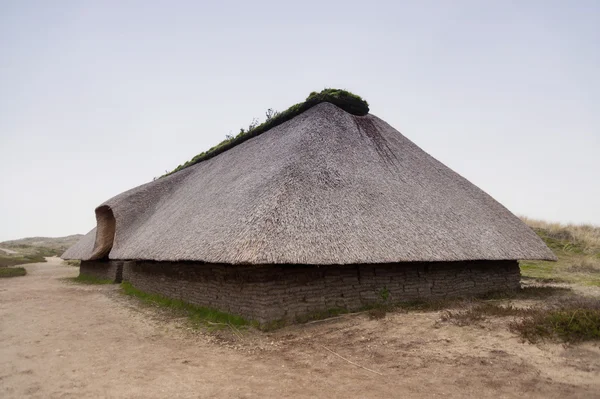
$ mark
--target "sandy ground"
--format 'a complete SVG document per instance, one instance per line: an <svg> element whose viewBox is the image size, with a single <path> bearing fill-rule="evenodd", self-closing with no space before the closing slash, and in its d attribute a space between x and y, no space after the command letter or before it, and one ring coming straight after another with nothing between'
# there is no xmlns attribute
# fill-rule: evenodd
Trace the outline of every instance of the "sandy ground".
<svg viewBox="0 0 600 399"><path fill-rule="evenodd" d="M78 270L55 259L47 263L27 265L28 276L0 280L0 398L69 398L73 397L178 398L216 397L229 398L297 398L458 397L505 398L600 397L600 348L596 345L563 346L556 344L534 345L523 343L506 329L506 321L498 319L477 326L459 327L439 321L439 313L395 313L378 320L370 320L365 313L333 320L285 328L272 333L247 331L240 337L228 330L213 332L190 329L187 320L121 295L117 286L88 286L67 282L61 278L77 275ZM330 350L378 374L353 365L333 354Z"/></svg>

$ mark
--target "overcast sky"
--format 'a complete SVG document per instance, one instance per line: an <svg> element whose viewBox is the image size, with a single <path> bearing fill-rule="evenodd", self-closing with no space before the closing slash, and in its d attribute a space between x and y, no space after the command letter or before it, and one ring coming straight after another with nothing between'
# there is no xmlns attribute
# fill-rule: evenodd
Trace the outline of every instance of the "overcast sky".
<svg viewBox="0 0 600 399"><path fill-rule="evenodd" d="M108 198L160 175L224 139L271 107L280 110L304 99L311 91L329 87L347 88L369 100L371 112L385 120L425 150L487 192L516 214L555 221L600 223L600 1L338 1L212 1L0 1L0 241L34 235L57 236L86 232L95 225L94 208Z"/></svg>

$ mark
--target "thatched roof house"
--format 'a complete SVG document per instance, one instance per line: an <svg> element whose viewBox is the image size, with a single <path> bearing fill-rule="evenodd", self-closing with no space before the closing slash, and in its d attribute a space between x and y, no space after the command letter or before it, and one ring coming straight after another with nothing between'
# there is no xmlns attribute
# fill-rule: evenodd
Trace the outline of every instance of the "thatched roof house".
<svg viewBox="0 0 600 399"><path fill-rule="evenodd" d="M286 115L269 129L252 133L221 151L215 151L171 174L118 195L96 208L97 227L62 255L65 259L98 260L135 260L138 264L156 262L163 269L183 264L199 269L214 265L236 265L240 268L275 265L286 270L285 265L339 265L395 265L405 272L410 262L466 262L512 261L520 259L556 259L553 254L533 231L503 206L477 187L429 155L387 123L357 107L347 107L329 95L293 115Z"/></svg>

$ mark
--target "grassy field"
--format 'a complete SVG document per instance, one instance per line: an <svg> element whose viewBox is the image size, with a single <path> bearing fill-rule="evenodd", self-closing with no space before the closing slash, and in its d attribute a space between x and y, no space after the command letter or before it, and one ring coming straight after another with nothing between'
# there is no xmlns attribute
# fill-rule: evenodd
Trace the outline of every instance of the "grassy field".
<svg viewBox="0 0 600 399"><path fill-rule="evenodd" d="M524 279L534 279L546 282L559 282L572 283L590 286L600 286L600 227L588 225L565 225L524 218L522 219L539 235L558 257L558 262L536 261L526 261L520 262L521 273Z"/></svg>

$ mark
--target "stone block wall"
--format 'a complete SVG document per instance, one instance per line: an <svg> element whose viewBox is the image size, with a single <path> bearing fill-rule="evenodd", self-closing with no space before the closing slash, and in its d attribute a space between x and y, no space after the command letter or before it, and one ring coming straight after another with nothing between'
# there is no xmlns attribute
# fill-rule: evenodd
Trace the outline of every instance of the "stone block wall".
<svg viewBox="0 0 600 399"><path fill-rule="evenodd" d="M82 261L80 267L80 275L86 275L105 280L111 280L116 283L120 283L122 281L123 261L107 260L99 260L95 261Z"/></svg>
<svg viewBox="0 0 600 399"><path fill-rule="evenodd" d="M175 262L128 261L123 265L123 280L127 281L140 290L182 300L193 304L214 308L263 323L276 320L294 320L305 315L334 308L343 308L351 311L369 305L419 299L467 296L496 291L514 290L520 286L520 273L517 261L484 261L382 264L372 265L332 265L328 266L288 265L234 265Z"/></svg>

